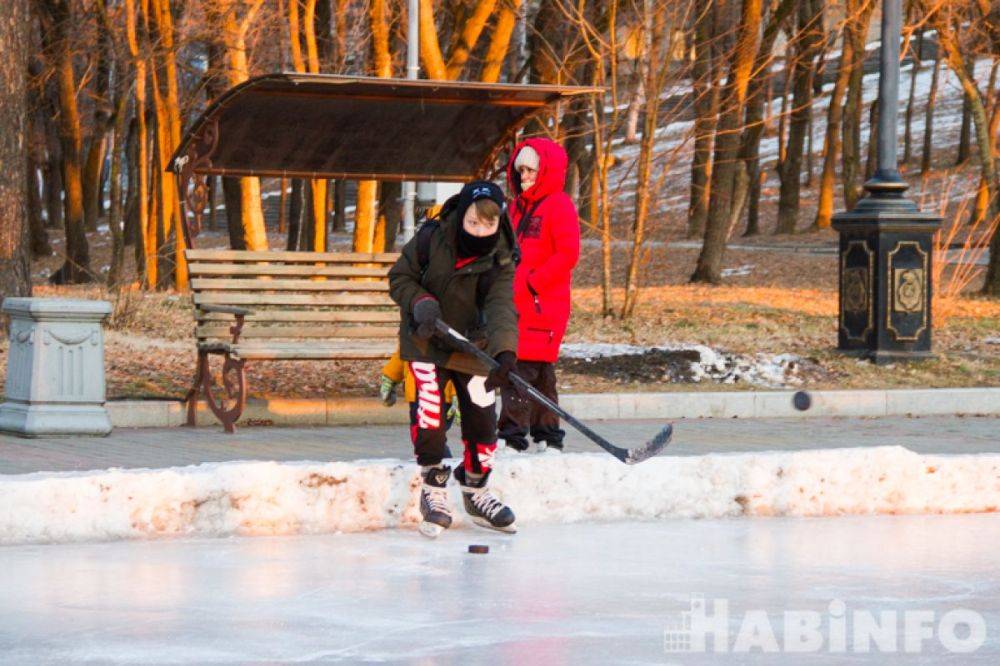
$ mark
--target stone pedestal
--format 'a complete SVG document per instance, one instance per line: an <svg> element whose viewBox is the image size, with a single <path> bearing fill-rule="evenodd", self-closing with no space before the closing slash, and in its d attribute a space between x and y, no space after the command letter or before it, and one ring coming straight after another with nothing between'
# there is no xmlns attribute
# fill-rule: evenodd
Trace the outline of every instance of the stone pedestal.
<svg viewBox="0 0 1000 666"><path fill-rule="evenodd" d="M25 298L8 298L3 301L2 311L10 317L9 352L4 403L0 407L0 430L27 437L86 435L107 435L113 429L105 405L104 349L101 322L111 313L111 303L101 301Z"/></svg>

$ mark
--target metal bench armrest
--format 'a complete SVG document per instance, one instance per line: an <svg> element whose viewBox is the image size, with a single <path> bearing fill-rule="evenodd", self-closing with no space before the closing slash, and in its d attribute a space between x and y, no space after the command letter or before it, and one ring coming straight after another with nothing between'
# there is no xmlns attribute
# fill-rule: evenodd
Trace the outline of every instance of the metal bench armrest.
<svg viewBox="0 0 1000 666"><path fill-rule="evenodd" d="M245 316L253 314L252 310L236 306L218 305L201 305L200 308L203 312L213 312L234 315L236 320L234 325L230 327L230 332L233 336L231 341L232 345L238 343L245 321Z"/></svg>
<svg viewBox="0 0 1000 666"><path fill-rule="evenodd" d="M218 305L206 304L198 306L204 312L213 312L226 314L241 315L245 316L253 314L253 311L249 309L236 306L224 305Z"/></svg>

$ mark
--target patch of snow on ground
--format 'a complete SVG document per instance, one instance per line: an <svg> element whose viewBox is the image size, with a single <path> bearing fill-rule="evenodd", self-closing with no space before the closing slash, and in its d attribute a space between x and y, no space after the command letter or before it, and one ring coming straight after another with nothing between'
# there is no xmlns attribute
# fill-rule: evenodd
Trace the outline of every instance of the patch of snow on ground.
<svg viewBox="0 0 1000 666"><path fill-rule="evenodd" d="M646 354L651 351L677 352L696 351L700 360L691 362L691 382L712 381L725 384L746 383L750 385L771 388L778 388L800 384L802 380L797 374L802 365L802 358L793 354L757 354L753 356L736 354L718 351L706 346L692 344L643 346L606 343L563 343L560 356L567 358L587 359Z"/></svg>

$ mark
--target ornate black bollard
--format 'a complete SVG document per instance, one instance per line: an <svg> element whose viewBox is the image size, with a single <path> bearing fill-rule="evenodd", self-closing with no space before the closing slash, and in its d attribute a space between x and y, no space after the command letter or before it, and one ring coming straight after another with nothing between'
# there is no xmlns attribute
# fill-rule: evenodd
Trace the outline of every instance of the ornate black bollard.
<svg viewBox="0 0 1000 666"><path fill-rule="evenodd" d="M926 358L931 355L931 327L933 235L940 226L940 218L932 214L920 212L915 203L903 196L908 187L897 170L897 126L899 75L901 0L883 0L878 127L878 170L865 185L868 195L857 203L853 210L835 215L832 225L840 234L839 295L840 299L838 349L857 354L879 363Z"/></svg>

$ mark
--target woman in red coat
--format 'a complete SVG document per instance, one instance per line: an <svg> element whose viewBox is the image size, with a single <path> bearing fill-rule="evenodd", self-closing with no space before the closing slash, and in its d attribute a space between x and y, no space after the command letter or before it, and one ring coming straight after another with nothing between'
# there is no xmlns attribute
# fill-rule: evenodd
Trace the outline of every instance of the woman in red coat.
<svg viewBox="0 0 1000 666"><path fill-rule="evenodd" d="M568 159L565 150L553 141L543 138L531 138L516 146L508 166L508 182L515 198L508 211L520 245L521 259L514 278L514 303L519 315L519 335L516 372L549 398L557 402L555 366L570 314L570 296L572 273L579 256L580 232L577 211L571 199L564 191ZM562 450L565 433L560 429L558 416L521 395L512 386L502 390L502 406L498 434L511 449L527 451L529 434L539 446Z"/></svg>

